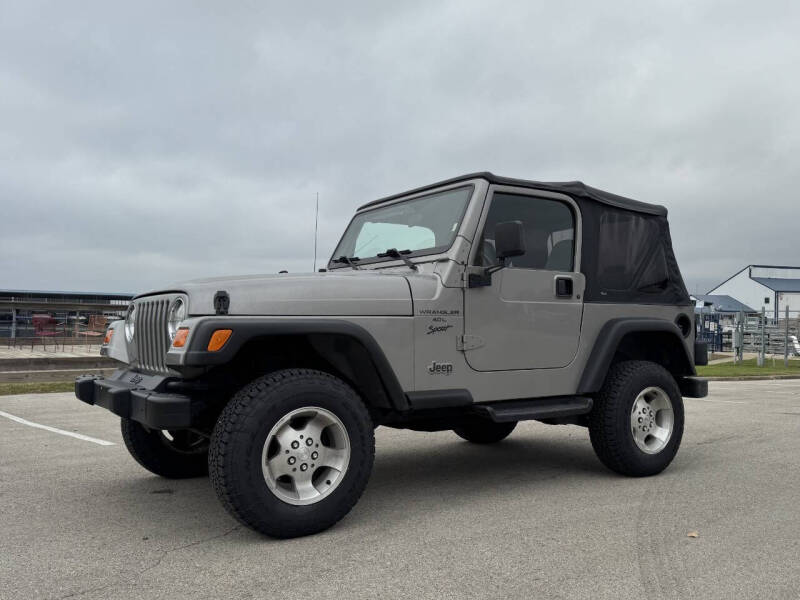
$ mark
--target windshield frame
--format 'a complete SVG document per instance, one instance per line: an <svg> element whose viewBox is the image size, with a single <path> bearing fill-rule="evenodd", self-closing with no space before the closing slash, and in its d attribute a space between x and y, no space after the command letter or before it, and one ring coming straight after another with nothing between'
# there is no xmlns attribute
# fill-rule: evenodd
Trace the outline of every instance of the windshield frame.
<svg viewBox="0 0 800 600"><path fill-rule="evenodd" d="M459 218L459 226L449 245L422 249L412 251L404 256L409 258L447 254L455 243L464 225L464 219L473 200L476 187L474 183L468 183L458 182L458 183L413 195L378 204L363 210L358 210L349 221L334 249L333 255L329 258L327 269L331 270L343 268L347 269L351 268L349 264L333 262L337 257L336 252L356 218L364 214L390 206L414 200L419 200L445 192L463 189L469 189L469 195ZM372 256L354 261L354 265L361 266L389 262L402 262L402 259Z"/></svg>

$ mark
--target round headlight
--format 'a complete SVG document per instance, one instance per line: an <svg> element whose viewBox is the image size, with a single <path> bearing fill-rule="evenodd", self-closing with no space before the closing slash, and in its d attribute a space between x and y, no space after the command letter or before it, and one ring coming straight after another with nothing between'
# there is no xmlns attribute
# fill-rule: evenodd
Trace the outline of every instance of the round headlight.
<svg viewBox="0 0 800 600"><path fill-rule="evenodd" d="M136 312L136 308L134 304L131 304L129 307L126 315L124 328L125 332L125 336L128 343L132 342L134 336L135 328Z"/></svg>
<svg viewBox="0 0 800 600"><path fill-rule="evenodd" d="M171 307L168 316L167 324L170 340L173 340L176 334L179 324L187 317L187 309L186 304L180 297L174 301Z"/></svg>

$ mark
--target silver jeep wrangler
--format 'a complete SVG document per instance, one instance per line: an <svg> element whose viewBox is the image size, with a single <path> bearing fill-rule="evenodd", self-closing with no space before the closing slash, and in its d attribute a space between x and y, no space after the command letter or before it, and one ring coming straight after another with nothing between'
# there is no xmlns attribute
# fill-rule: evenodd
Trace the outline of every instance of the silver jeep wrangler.
<svg viewBox="0 0 800 600"><path fill-rule="evenodd" d="M480 444L500 442L523 420L586 426L595 452L605 466L627 476L649 476L665 470L679 449L684 423L682 396L704 397L708 384L696 377L695 364L706 364L706 347L695 343L693 309L673 253L665 209L604 192L578 183L541 183L476 172L365 204L356 212L326 268L317 273L244 276L191 281L135 297L125 319L112 324L103 353L127 364L110 378L80 377L75 384L77 398L119 414L124 441L136 461L155 474L175 478L209 475L223 506L243 524L274 537L293 537L323 531L347 514L364 490L374 463L374 428L380 425L426 431L451 430L466 441Z"/></svg>

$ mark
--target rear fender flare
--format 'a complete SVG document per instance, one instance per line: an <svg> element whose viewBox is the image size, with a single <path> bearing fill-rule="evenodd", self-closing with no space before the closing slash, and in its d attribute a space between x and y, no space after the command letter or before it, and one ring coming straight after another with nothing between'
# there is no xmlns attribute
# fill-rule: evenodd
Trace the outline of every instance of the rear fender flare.
<svg viewBox="0 0 800 600"><path fill-rule="evenodd" d="M677 376L691 376L696 375L693 360L686 346L682 333L676 324L668 320L649 318L620 318L610 320L604 325L598 335L582 375L577 394L589 394L599 391L603 384L607 373L622 341L626 335L635 334L659 333L673 336L678 343L682 354L679 358L682 363L679 373L672 372Z"/></svg>

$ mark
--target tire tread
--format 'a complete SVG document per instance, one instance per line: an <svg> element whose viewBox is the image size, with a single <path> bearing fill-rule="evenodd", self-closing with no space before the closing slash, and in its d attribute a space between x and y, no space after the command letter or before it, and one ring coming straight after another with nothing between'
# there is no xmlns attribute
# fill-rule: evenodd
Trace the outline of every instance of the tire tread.
<svg viewBox="0 0 800 600"><path fill-rule="evenodd" d="M317 532L329 527L346 515L360 498L364 486L351 486L332 520L329 513L310 511L304 516L303 524L279 523L264 517L263 507L253 505L251 499L240 492L248 485L246 469L231 468L229 457L234 437L244 435L255 437L253 429L245 426L249 417L260 404L279 393L281 388L289 384L305 380L330 389L333 394L345 393L354 396L357 402L342 403L342 409L351 411L357 420L368 423L369 436L358 446L364 449L365 455L358 460L352 460L349 468L359 469L356 479L368 478L373 464L375 451L372 422L366 407L351 388L341 380L325 372L308 369L287 369L265 375L246 385L234 395L220 415L213 432L208 461L211 484L224 508L240 523L273 537L288 538Z"/></svg>
<svg viewBox="0 0 800 600"><path fill-rule="evenodd" d="M130 419L121 418L121 431L124 443L132 457L143 467L154 474L171 479L179 479L205 476L208 472L207 454L183 454L169 449L157 436L158 432L147 429L139 423Z"/></svg>
<svg viewBox="0 0 800 600"><path fill-rule="evenodd" d="M616 363L611 367L589 417L590 440L597 456L604 465L613 471L629 476L640 477L656 474L668 466L677 451L683 433L683 410L679 389L672 375L660 365L649 361L632 360ZM646 455L637 449L629 435L630 387L637 381L648 381L665 388L672 402L676 420L672 438L666 448L656 455Z"/></svg>

